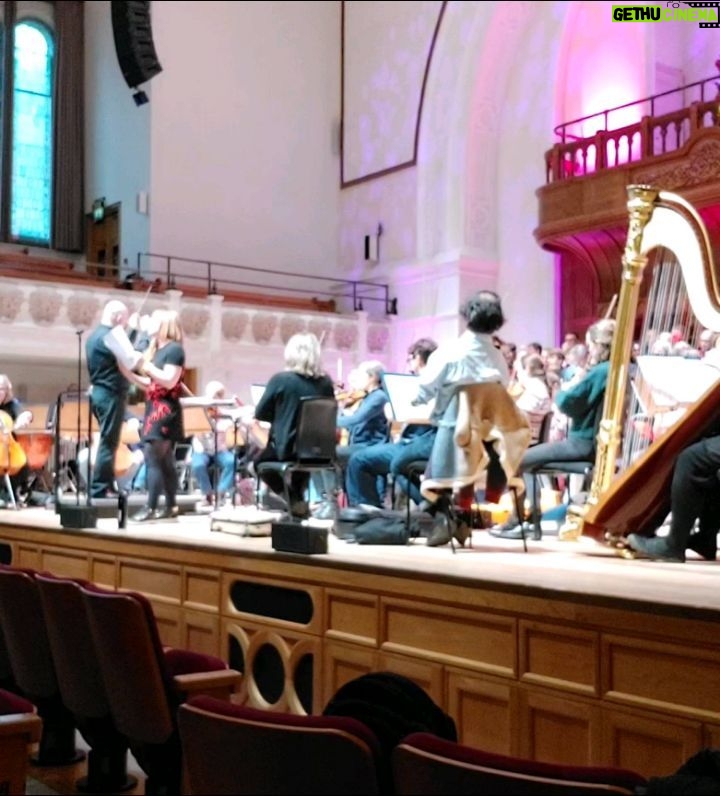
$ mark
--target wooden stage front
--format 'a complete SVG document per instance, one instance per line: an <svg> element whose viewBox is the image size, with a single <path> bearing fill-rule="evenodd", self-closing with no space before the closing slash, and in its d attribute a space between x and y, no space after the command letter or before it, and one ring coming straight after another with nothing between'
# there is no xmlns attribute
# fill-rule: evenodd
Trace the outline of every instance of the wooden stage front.
<svg viewBox="0 0 720 796"><path fill-rule="evenodd" d="M528 542L528 554L519 542L495 539L484 531L474 531L472 549L428 548L421 539L406 546L359 546L330 537L328 555L301 555L273 551L269 537L246 537L210 530L210 516L184 515L176 522L156 522L119 529L115 519L100 519L95 530L62 529L59 516L49 509L30 508L0 512L0 561L93 581L104 586L141 591L151 598L164 642L219 655L246 674L238 699L263 708L318 713L340 684L368 670L390 669L418 681L456 720L462 741L492 751L544 760L626 766L649 776L669 774L703 746L720 746L720 570L716 563L690 559L685 565L623 559L590 539L562 543L554 537Z"/></svg>

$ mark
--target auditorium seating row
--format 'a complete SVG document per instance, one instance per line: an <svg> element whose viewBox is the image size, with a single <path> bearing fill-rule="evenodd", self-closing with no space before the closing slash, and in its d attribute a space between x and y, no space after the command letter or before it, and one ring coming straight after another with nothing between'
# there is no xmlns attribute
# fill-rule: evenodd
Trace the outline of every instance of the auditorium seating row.
<svg viewBox="0 0 720 796"><path fill-rule="evenodd" d="M179 707L179 724L187 776L187 792L196 796L203 794L268 796L282 794L424 794L469 796L473 794L558 796L614 794L635 794L647 781L632 771L598 767L581 767L537 762L488 753L426 732L413 732L392 748L384 748L379 738L364 723L349 715L302 716L270 712L224 702L212 697L198 696Z"/></svg>
<svg viewBox="0 0 720 796"><path fill-rule="evenodd" d="M39 743L34 760L40 765L61 765L80 761L75 732L79 730L89 749L86 776L77 782L77 789L93 793L118 793L137 784L127 771L127 753L129 748L146 776L146 794L401 793L629 793L644 780L632 772L616 769L561 766L490 754L425 733L414 733L389 750L368 726L349 716L305 716L257 709L233 703L230 696L238 689L240 674L216 657L161 646L151 605L140 593L105 590L85 581L58 577L32 570L0 566L0 687L0 713L9 712L16 731L10 737L0 716L0 779L10 780L6 759L22 760L28 744ZM24 771L19 771L7 792L24 793Z"/></svg>
<svg viewBox="0 0 720 796"><path fill-rule="evenodd" d="M87 775L77 782L77 789L92 793L119 793L137 784L127 773L127 753L129 748L146 776L145 793L180 793L181 757L176 710L181 703L198 692L227 700L238 687L241 675L217 657L162 646L151 605L142 594L105 590L85 581L58 578L43 572L0 566L0 686L32 702L43 725L34 762L42 766L66 765L82 760L83 754L76 747L76 729L88 745Z"/></svg>

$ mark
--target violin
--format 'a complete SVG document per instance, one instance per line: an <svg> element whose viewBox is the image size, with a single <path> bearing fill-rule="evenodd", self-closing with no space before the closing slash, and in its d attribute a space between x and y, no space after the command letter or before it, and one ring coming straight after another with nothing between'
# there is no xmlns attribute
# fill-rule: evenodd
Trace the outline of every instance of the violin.
<svg viewBox="0 0 720 796"><path fill-rule="evenodd" d="M335 397L339 404L341 404L343 408L348 408L353 407L365 398L368 394L366 390L357 389L359 390L348 390L336 392Z"/></svg>
<svg viewBox="0 0 720 796"><path fill-rule="evenodd" d="M15 438L12 433L14 424L10 415L4 411L0 411L0 475L4 476L8 475L12 476L16 474L24 467L27 462L27 457L25 451L20 443Z"/></svg>

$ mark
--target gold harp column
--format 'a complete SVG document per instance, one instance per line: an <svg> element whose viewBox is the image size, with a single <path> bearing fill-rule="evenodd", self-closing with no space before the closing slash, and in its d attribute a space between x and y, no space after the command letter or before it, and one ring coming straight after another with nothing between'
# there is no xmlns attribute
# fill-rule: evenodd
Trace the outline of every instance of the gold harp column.
<svg viewBox="0 0 720 796"><path fill-rule="evenodd" d="M659 191L649 186L632 185L627 187L629 220L627 239L622 259L623 266L617 313L616 329L611 348L609 370L603 409L603 415L598 432L595 464L589 497L585 505L568 511L568 519L558 535L565 540L577 539L582 532L583 516L590 507L596 504L613 479L620 444L629 368L641 281L649 257L641 252L644 229L650 220Z"/></svg>

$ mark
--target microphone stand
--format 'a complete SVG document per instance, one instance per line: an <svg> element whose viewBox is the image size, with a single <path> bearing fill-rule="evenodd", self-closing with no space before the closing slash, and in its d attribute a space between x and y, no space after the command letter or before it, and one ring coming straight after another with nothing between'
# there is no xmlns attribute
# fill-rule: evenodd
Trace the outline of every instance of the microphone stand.
<svg viewBox="0 0 720 796"><path fill-rule="evenodd" d="M82 393L81 358L82 360L82 340L83 330L79 328L76 332L78 343L77 368L77 387L78 391L77 414L77 432L76 463L78 483L79 488L80 469L79 464L80 445L81 435L81 407L80 400ZM88 468L86 488L86 495L87 505L90 505L91 462L90 451L88 449ZM80 491L78 487L76 491L76 506L80 505ZM91 413L91 401L89 396L88 404L89 408L89 413ZM89 414L89 430L91 427L91 414Z"/></svg>

